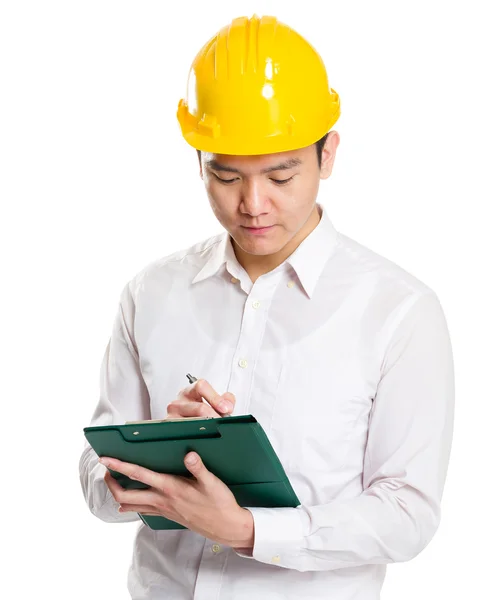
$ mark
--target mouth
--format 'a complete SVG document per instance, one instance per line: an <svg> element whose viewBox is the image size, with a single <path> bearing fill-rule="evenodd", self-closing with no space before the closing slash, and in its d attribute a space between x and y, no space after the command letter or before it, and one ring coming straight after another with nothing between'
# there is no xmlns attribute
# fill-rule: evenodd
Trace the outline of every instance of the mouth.
<svg viewBox="0 0 480 600"><path fill-rule="evenodd" d="M271 226L257 228L251 227L243 227L245 230L254 235L257 235L265 233L271 230L275 227L275 225L271 225Z"/></svg>

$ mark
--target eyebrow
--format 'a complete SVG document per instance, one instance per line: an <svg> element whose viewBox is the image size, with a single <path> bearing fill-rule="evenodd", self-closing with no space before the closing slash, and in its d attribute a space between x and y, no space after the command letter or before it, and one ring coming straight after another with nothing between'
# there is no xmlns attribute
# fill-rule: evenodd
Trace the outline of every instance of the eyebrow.
<svg viewBox="0 0 480 600"><path fill-rule="evenodd" d="M261 171L262 174L280 170L287 170L303 163L299 158L292 158L271 167L266 168ZM215 170L236 173L241 173L241 171L235 168L223 165L214 159L206 161L206 165L211 168Z"/></svg>

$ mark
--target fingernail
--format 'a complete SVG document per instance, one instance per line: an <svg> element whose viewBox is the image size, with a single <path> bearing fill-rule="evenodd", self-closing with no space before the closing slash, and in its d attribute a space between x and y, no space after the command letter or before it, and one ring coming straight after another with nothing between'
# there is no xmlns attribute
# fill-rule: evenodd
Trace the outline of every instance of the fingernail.
<svg viewBox="0 0 480 600"><path fill-rule="evenodd" d="M233 404L230 402L226 400L222 400L219 404L219 407L222 412L231 412L233 408Z"/></svg>
<svg viewBox="0 0 480 600"><path fill-rule="evenodd" d="M197 455L195 454L189 454L185 461L188 465L192 465L196 463L197 461Z"/></svg>

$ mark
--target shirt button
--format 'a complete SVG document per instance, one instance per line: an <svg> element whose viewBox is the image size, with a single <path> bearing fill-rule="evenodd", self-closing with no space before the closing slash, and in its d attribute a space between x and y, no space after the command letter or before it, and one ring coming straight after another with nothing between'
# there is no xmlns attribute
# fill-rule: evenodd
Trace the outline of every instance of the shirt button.
<svg viewBox="0 0 480 600"><path fill-rule="evenodd" d="M221 548L218 544L214 544L212 547L212 552L215 553L219 553L221 549Z"/></svg>
<svg viewBox="0 0 480 600"><path fill-rule="evenodd" d="M233 283L237 283L239 280L237 278L233 277L231 277L231 282Z"/></svg>
<svg viewBox="0 0 480 600"><path fill-rule="evenodd" d="M254 309L258 309L260 306L260 302L258 301L254 301L252 304L252 305Z"/></svg>
<svg viewBox="0 0 480 600"><path fill-rule="evenodd" d="M239 363L238 363L241 368L246 368L248 364L246 360L244 359L239 360Z"/></svg>
<svg viewBox="0 0 480 600"><path fill-rule="evenodd" d="M294 287L295 283L294 285L294 281L289 281L287 284L288 287L290 288Z"/></svg>
<svg viewBox="0 0 480 600"><path fill-rule="evenodd" d="M279 563L280 561L280 557L281 556L277 555L273 557L272 558L272 562L275 563Z"/></svg>

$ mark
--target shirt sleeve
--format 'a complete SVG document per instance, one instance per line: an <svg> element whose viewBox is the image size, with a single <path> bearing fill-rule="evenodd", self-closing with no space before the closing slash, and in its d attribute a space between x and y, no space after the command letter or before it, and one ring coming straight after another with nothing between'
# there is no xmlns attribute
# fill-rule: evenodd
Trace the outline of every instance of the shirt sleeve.
<svg viewBox="0 0 480 600"><path fill-rule="evenodd" d="M123 424L127 420L143 420L150 419L150 397L140 369L138 353L133 334L134 330L135 306L129 282L122 291L110 339L106 348L100 370L100 396L89 426ZM104 480L107 468L98 462L98 456L86 440L79 463L80 482L86 502L91 512L105 522L127 522L140 520L139 514L131 512L118 513L119 504L115 501Z"/></svg>
<svg viewBox="0 0 480 600"><path fill-rule="evenodd" d="M346 567L408 561L420 553L434 536L440 521L440 505L447 473L453 433L454 403L454 373L451 343L443 311L436 295L431 290L417 299L391 335L384 355L380 380L372 406L364 462L362 494L355 498L314 506L300 506L296 508L250 508L254 521L254 545L252 555L243 549L235 552L243 557L300 571L327 571Z"/></svg>

